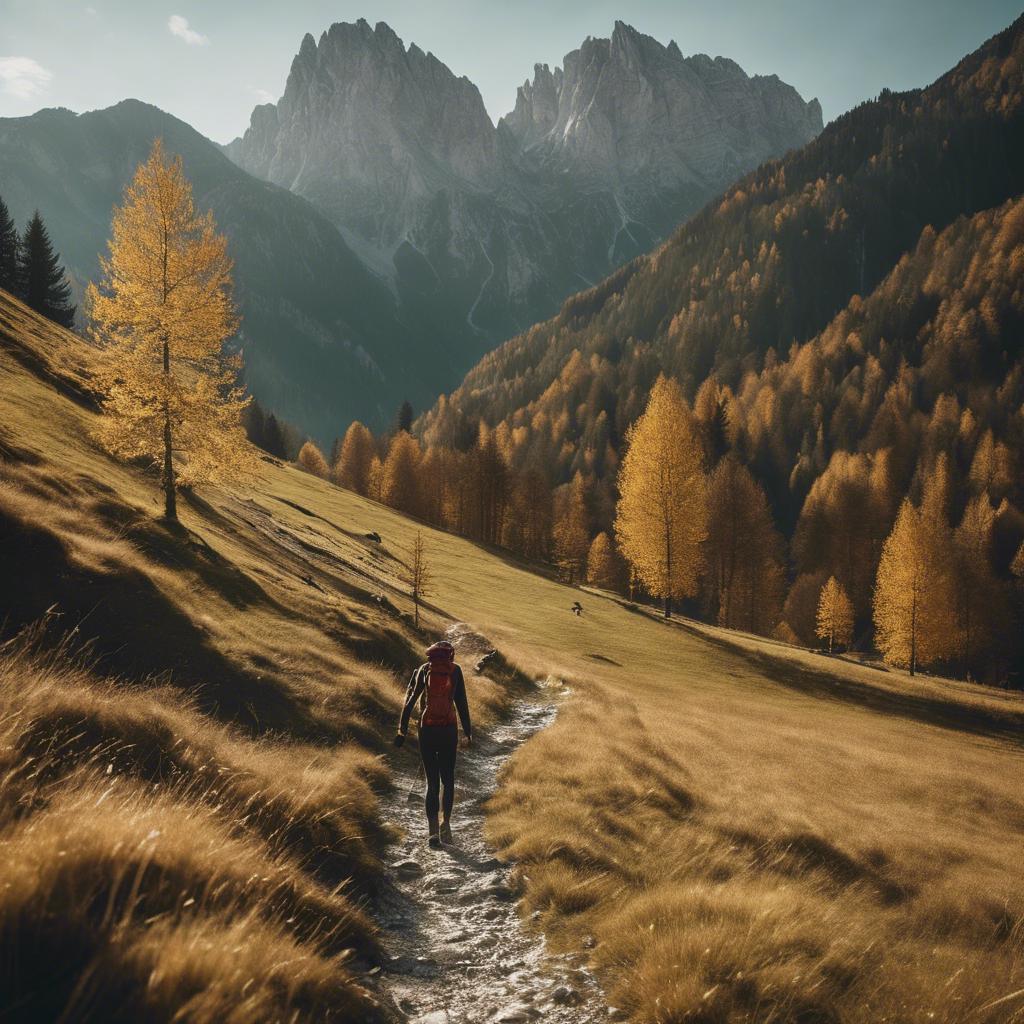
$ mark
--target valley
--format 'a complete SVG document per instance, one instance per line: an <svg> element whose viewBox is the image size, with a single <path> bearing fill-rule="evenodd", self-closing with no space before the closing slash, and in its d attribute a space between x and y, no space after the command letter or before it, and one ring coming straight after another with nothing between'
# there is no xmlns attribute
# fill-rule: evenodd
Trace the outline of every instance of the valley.
<svg viewBox="0 0 1024 1024"><path fill-rule="evenodd" d="M803 1013L865 1021L900 1015L908 1000L940 1021L1007 1020L995 1002L1014 990L1023 899L1014 865L1024 825L1020 778L1021 695L883 672L772 644L664 624L606 595L567 587L498 552L429 528L295 469L267 460L253 489L204 491L185 499L180 529L159 524L153 480L102 455L89 439L89 351L79 340L0 297L0 368L6 415L0 435L0 518L5 554L3 597L10 631L43 618L46 640L74 631L56 652L27 638L2 648L9 806L1 839L18 868L0 906L5 941L90 969L89 992L76 996L76 973L44 990L28 969L8 968L4 987L27 1006L72 1004L102 1016L113 991L129 992L138 1013L164 1015L191 991L196 1019L293 1013L320 1020L348 1005L362 1019L388 1019L388 990L376 980L386 936L366 901L397 857L381 806L407 797L387 781L398 760L384 754L405 676L429 637L468 622L517 666L471 676L471 700L483 734L494 736L514 702L529 698L528 679L559 679L573 691L556 720L512 757L488 806L487 834L499 857L511 861L530 929L543 929L551 953L584 956L613 1004L637 1019L656 1019L667 999L672 1014ZM413 631L399 570L417 531L423 532L438 584L420 635ZM69 893L95 893L70 919ZM112 854L121 847L140 851L128 870ZM139 980L160 963L160 987ZM50 913L69 924L40 931ZM291 961L287 983L271 962Z"/></svg>

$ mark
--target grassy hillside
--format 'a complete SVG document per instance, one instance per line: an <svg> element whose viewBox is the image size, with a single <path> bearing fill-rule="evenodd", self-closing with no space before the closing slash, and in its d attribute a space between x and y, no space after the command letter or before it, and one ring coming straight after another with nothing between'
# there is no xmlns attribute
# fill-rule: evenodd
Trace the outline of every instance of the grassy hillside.
<svg viewBox="0 0 1024 1024"><path fill-rule="evenodd" d="M576 693L555 724L515 755L491 808L491 836L503 852L519 859L526 904L555 945L590 947L615 1002L643 1021L1007 1021L1020 1012L1024 970L1024 885L1019 872L1024 813L1020 783L1024 701L1017 695L885 672L690 624L669 625L605 596L570 590L492 551L432 530L424 530L437 584L423 637L413 632L397 571L419 525L389 510L272 461L248 491L205 490L184 500L180 530L161 525L156 481L99 453L89 439L88 349L0 295L0 595L10 636L24 623L43 622L0 651L0 699L3 703L0 929L4 991L19 1014L101 1019L251 1020L288 1017L372 1020L385 1016L364 973L380 942L363 896L376 886L384 840L377 813L400 686L392 670L414 664L421 643L451 617L472 623L529 673L567 678ZM508 691L499 681L470 677L471 700L486 724ZM83 637L96 637L87 657L69 654ZM62 650L53 640L78 626Z"/></svg>

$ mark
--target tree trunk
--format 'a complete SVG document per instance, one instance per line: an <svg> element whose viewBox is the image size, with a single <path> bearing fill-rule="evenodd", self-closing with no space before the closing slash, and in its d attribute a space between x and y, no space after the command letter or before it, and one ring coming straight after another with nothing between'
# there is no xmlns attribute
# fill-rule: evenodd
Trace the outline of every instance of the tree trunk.
<svg viewBox="0 0 1024 1024"><path fill-rule="evenodd" d="M672 610L671 597L667 595L664 598L663 609L663 613L666 620L671 618Z"/></svg>
<svg viewBox="0 0 1024 1024"><path fill-rule="evenodd" d="M164 454L163 477L162 481L165 494L165 518L170 521L177 521L176 502L176 491L173 461L173 443L171 417L169 404L169 400L165 395L164 404ZM163 346L163 366L165 377L165 381L169 382L170 367L169 346L165 339Z"/></svg>
<svg viewBox="0 0 1024 1024"><path fill-rule="evenodd" d="M916 624L917 596L915 592L912 602L911 623L911 643L909 673L912 678L915 675L916 667Z"/></svg>

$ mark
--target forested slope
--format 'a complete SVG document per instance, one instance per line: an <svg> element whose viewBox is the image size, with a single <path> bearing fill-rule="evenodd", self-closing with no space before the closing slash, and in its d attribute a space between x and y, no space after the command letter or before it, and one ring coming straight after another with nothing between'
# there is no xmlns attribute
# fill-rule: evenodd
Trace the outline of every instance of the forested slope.
<svg viewBox="0 0 1024 1024"><path fill-rule="evenodd" d="M665 246L567 302L558 317L509 342L477 365L460 388L423 417L418 426L427 450L472 445L482 422L519 479L538 472L557 486L574 480L587 499L590 535L612 529L616 475L628 426L638 418L659 372L678 378L691 402L711 473L727 454L766 495L768 518L754 529L773 556L757 617L727 623L768 633L784 618L786 635L813 642L815 595L830 573L854 593L860 642L871 641L871 590L881 549L903 497L919 501L926 477L946 474L948 526L958 526L970 499L985 499L973 512L991 521L983 544L991 573L1005 581L1024 534L1021 417L1021 206L1015 199L1024 187L1024 19L1019 19L927 89L881 95L839 119L803 149L757 170L679 230ZM708 572L699 607L713 619L721 614L720 585ZM573 501L566 495L555 502L555 547L559 516Z"/></svg>

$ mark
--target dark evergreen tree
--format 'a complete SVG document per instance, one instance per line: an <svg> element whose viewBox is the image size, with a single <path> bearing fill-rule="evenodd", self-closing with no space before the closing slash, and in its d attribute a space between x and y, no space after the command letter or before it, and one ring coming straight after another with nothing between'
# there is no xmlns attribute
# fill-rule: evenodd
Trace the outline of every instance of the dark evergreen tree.
<svg viewBox="0 0 1024 1024"><path fill-rule="evenodd" d="M707 446L712 468L719 462L730 449L730 445L728 433L729 421L725 398L721 396L715 406L713 415L707 426L708 441Z"/></svg>
<svg viewBox="0 0 1024 1024"><path fill-rule="evenodd" d="M243 424L249 441L258 447L265 449L266 415L262 407L257 400L253 399L243 414Z"/></svg>
<svg viewBox="0 0 1024 1024"><path fill-rule="evenodd" d="M19 244L19 238L15 224L3 199L0 196L0 288L13 293L17 293L17 260Z"/></svg>
<svg viewBox="0 0 1024 1024"><path fill-rule="evenodd" d="M287 448L284 432L275 414L271 413L265 418L263 447L268 453L280 459L288 459Z"/></svg>
<svg viewBox="0 0 1024 1024"><path fill-rule="evenodd" d="M396 421L396 432L403 432L411 433L414 415L412 406L408 400L404 400L399 409Z"/></svg>
<svg viewBox="0 0 1024 1024"><path fill-rule="evenodd" d="M17 275L19 296L32 309L62 326L69 328L73 326L76 307L69 302L71 293L59 255L55 251L40 214L36 211L27 226L19 246Z"/></svg>

